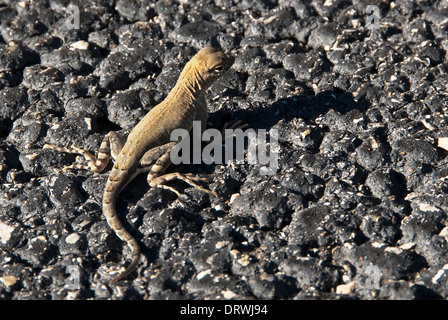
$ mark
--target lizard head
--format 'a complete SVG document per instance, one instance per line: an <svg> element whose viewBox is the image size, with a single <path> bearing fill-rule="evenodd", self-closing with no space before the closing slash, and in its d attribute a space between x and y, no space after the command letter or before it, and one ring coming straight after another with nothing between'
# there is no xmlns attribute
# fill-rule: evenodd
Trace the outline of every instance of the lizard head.
<svg viewBox="0 0 448 320"><path fill-rule="evenodd" d="M199 51L192 59L191 62L195 72L193 72L195 78L194 80L198 82L201 89L207 88L211 85L226 72L230 69L234 61L234 57L226 54L224 52L210 46L207 46Z"/></svg>

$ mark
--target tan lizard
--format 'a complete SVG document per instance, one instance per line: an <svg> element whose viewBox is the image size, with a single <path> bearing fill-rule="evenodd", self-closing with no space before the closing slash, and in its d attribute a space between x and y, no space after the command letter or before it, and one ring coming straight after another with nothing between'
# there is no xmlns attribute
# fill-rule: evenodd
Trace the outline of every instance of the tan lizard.
<svg viewBox="0 0 448 320"><path fill-rule="evenodd" d="M101 144L97 157L86 151L75 147L69 149L48 145L43 147L65 152L82 154L88 160L88 165L72 165L64 168L64 171L72 169L89 169L95 172L102 172L112 156L115 161L105 186L102 203L103 207L103 213L109 225L120 239L126 242L132 251L132 259L130 265L110 282L115 282L127 276L137 267L140 257L140 248L139 244L130 233L126 231L118 216L115 205L119 194L123 188L139 174L148 171L147 180L151 187L162 187L180 195L178 191L171 187L163 184L174 179L180 179L201 190L216 195L214 192L200 186L195 182L205 179L178 173L162 174L170 165L170 151L177 142L170 141L170 135L173 130L179 128L191 131L193 126L193 121L201 121L202 131L206 126L208 114L204 93L222 74L232 66L234 58L212 47L205 47L198 52L184 67L175 86L161 103L149 111L130 133L125 144L121 142L119 136L114 132L109 132Z"/></svg>

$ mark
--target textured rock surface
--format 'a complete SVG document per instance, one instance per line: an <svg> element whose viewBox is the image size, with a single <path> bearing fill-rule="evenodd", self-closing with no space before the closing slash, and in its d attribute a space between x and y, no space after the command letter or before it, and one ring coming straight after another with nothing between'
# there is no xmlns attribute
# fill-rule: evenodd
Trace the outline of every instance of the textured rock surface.
<svg viewBox="0 0 448 320"><path fill-rule="evenodd" d="M20 2L4 0L0 9L0 229L0 299L348 299L448 299L447 151L438 145L438 138L448 137L448 70L447 3L442 1L374 1L381 14L377 29L366 28L366 1L303 1L289 0L225 1L106 1L70 2L80 9L79 27L72 28L68 1L37 0ZM185 62L206 43L219 46L237 57L231 73L209 90L207 98L214 127L241 120L254 129L279 130L279 169L272 175L263 175L260 164L182 165L171 169L209 176L210 186L221 195L216 200L178 181L173 184L186 194L179 198L168 191L149 189L145 177L139 177L123 191L117 204L122 220L142 244L143 256L136 273L117 285L109 285L109 272L129 259L130 252L108 227L101 213L101 198L107 173L91 174L83 171L63 174L54 170L75 162L77 156L41 149L45 143L97 150L104 135L111 129L125 135L147 111L167 96ZM79 287L69 286L74 267L80 274Z"/></svg>

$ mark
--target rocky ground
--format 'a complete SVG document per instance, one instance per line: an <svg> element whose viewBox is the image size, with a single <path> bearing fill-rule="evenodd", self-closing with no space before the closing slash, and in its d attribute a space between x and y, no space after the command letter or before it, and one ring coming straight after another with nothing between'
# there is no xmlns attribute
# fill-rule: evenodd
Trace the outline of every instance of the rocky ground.
<svg viewBox="0 0 448 320"><path fill-rule="evenodd" d="M446 147L448 107L448 1L299 1L293 0L107 1L0 0L0 180L0 299L444 299L448 298L447 155ZM142 262L131 277L113 286L108 281L111 272L130 260L130 252L107 226L100 205L107 172L95 175L85 171L62 173L56 170L73 163L77 156L42 149L45 143L68 147L72 144L96 151L104 135L112 129L126 134L143 115L167 95L185 62L207 43L218 46L237 57L230 74L209 90L207 99L214 128L240 120L255 129L279 130L279 168L274 175L262 175L260 164L182 165L169 169L209 177L210 187L221 195L217 199L177 181L172 185L185 193L180 198L166 190L148 188L145 176L139 177L122 192L117 206L123 222L142 245ZM375 20L367 5L375 5L380 18ZM75 18L79 8L79 26Z"/></svg>

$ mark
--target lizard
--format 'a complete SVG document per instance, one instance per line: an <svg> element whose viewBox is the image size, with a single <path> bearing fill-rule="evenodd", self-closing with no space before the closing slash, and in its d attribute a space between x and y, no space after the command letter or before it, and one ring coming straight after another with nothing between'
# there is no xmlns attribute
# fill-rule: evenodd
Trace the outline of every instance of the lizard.
<svg viewBox="0 0 448 320"><path fill-rule="evenodd" d="M74 164L66 167L62 171L74 169L88 169L94 172L103 172L112 156L114 163L105 185L102 201L102 212L108 224L118 237L128 245L132 252L132 258L130 263L124 270L111 280L112 283L121 280L131 274L136 268L140 259L141 251L139 243L124 227L119 218L116 206L117 199L121 191L138 175L142 173L147 173L147 180L150 188L159 187L169 190L180 196L179 192L172 187L165 185L166 182L177 179L182 180L190 185L210 194L217 196L216 192L207 189L200 186L195 182L207 180L189 174L173 173L165 173L166 169L171 165L170 152L179 141L170 141L170 135L173 130L181 128L191 132L193 125L193 121L201 121L201 131L205 130L207 124L208 112L205 97L206 90L218 79L232 67L234 58L220 50L207 45L199 51L184 67L175 85L163 101L151 109L130 132L125 144L115 131L108 132L101 144L96 157L88 151L76 147L64 148L47 144L43 147L62 152L76 153L83 156L87 161L87 165Z"/></svg>

